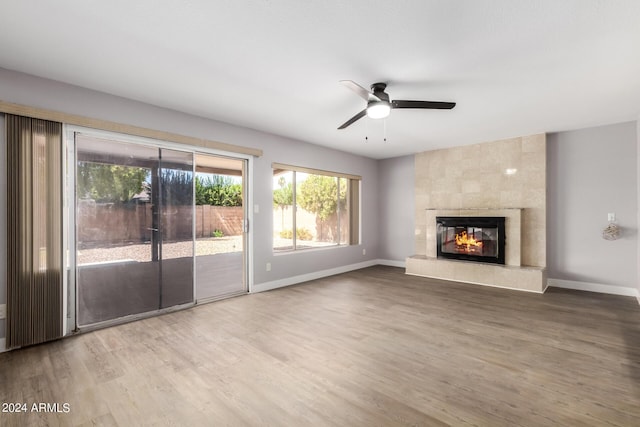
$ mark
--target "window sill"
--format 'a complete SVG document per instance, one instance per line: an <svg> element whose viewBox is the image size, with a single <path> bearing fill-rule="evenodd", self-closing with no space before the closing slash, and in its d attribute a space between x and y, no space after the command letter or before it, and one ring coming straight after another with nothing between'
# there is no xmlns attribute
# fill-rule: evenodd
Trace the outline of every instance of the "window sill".
<svg viewBox="0 0 640 427"><path fill-rule="evenodd" d="M272 248L272 254L275 256L287 255L291 254L324 251L331 250L339 248L346 248L355 245L339 244L335 244L331 245L314 247L308 247L304 248L290 249L277 250Z"/></svg>

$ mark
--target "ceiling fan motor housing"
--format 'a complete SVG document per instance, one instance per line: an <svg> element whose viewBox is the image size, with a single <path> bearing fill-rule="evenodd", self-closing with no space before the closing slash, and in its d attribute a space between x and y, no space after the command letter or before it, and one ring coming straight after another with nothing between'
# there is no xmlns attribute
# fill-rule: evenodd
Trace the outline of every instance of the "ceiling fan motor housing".
<svg viewBox="0 0 640 427"><path fill-rule="evenodd" d="M389 96L385 91L386 87L387 87L386 83L375 83L371 85L371 90L375 96L379 98L381 100L379 101L384 101L389 102Z"/></svg>

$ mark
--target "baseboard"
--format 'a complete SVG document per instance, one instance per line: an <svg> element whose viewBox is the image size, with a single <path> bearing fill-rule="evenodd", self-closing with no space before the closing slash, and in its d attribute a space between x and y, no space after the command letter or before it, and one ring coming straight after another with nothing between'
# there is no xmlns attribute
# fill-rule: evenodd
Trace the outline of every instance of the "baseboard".
<svg viewBox="0 0 640 427"><path fill-rule="evenodd" d="M377 265L379 260L371 260L363 262L314 272L273 281L253 285L251 293L257 293L297 284L330 276Z"/></svg>
<svg viewBox="0 0 640 427"><path fill-rule="evenodd" d="M6 339L4 338L0 338L0 353L7 351L6 348Z"/></svg>
<svg viewBox="0 0 640 427"><path fill-rule="evenodd" d="M548 278L547 281L548 286L553 287L600 293L636 297L640 304L640 294L637 289L633 288L586 282Z"/></svg>
<svg viewBox="0 0 640 427"><path fill-rule="evenodd" d="M389 260L383 259L378 259L377 262L378 265L390 266L395 267L406 268L406 262L404 261Z"/></svg>

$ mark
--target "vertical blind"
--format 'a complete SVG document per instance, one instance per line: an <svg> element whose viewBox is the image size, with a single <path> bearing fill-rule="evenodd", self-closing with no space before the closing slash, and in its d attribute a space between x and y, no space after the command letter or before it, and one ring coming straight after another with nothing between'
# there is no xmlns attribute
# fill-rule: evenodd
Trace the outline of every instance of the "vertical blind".
<svg viewBox="0 0 640 427"><path fill-rule="evenodd" d="M63 266L62 239L62 125L59 123L6 114L7 169L7 307L6 342L7 348L14 348L38 343L62 337L62 270Z"/></svg>

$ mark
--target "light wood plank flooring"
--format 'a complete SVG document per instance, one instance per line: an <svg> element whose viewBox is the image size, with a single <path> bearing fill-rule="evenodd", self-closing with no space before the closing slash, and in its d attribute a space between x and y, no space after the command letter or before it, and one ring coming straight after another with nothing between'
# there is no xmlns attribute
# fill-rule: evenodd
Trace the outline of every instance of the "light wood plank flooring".
<svg viewBox="0 0 640 427"><path fill-rule="evenodd" d="M186 310L89 333L0 355L0 402L69 403L70 413L0 414L0 426L56 425L331 426L477 425L482 426L640 426L640 307L634 298L552 289L541 295L405 276L402 269L377 266L278 290L220 301Z"/></svg>

